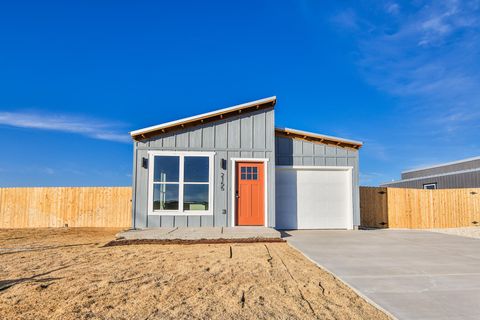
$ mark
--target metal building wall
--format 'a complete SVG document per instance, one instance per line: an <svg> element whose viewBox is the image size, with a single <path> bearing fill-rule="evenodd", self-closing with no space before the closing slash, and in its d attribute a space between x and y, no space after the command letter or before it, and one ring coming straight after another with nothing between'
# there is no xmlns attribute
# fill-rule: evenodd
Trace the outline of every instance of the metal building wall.
<svg viewBox="0 0 480 320"><path fill-rule="evenodd" d="M474 169L480 169L480 159L473 159L470 161L464 161L447 165L434 167L430 168L415 170L416 171L405 172L401 174L401 179L407 179L423 177L448 173L459 171Z"/></svg>
<svg viewBox="0 0 480 320"><path fill-rule="evenodd" d="M401 181L383 184L380 186L384 187L403 188L408 188L423 189L423 184L437 183L437 188L440 189L467 188L480 188L480 169L478 170L470 170L466 172L462 172L449 174L445 174L436 176L431 176L424 178L416 178L404 181Z"/></svg>
<svg viewBox="0 0 480 320"><path fill-rule="evenodd" d="M275 140L276 144L275 150L276 154L276 165L322 166L349 166L353 167L353 210L354 214L353 221L354 226L360 225L359 188L359 159L358 150L333 146L324 144L289 138L277 135Z"/></svg>
<svg viewBox="0 0 480 320"><path fill-rule="evenodd" d="M232 189L231 182L232 158L265 158L269 159L266 170L268 175L268 222L271 227L275 227L275 161L274 114L273 107L255 112L245 113L238 116L211 123L157 136L153 138L134 143L133 198L133 211L132 216L134 228L161 227L196 227L227 226L231 225L231 199ZM216 152L214 160L214 191L213 210L214 214L209 216L163 216L147 214L148 178L148 169L142 167L142 157L148 158L148 150L189 151L211 151ZM220 168L222 159L227 160L227 169ZM222 178L224 182L224 191L221 187Z"/></svg>

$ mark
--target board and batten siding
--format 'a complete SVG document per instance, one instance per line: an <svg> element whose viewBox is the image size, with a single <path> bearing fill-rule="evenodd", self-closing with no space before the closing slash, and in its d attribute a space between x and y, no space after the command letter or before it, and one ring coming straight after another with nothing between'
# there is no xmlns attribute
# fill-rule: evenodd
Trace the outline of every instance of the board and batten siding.
<svg viewBox="0 0 480 320"><path fill-rule="evenodd" d="M133 197L133 228L169 227L214 227L230 226L232 222L231 201L232 188L231 184L232 158L267 158L268 189L268 226L275 226L275 151L274 128L274 115L273 108L269 108L252 112L241 114L237 116L214 122L159 135L142 141L134 141ZM148 158L148 150L181 151L197 151L214 152L213 215L192 216L182 215L169 216L153 215L148 215L148 171L150 167L150 163L147 169L142 167L142 158ZM226 160L226 171L222 166L222 159ZM222 191L222 180L225 185Z"/></svg>
<svg viewBox="0 0 480 320"><path fill-rule="evenodd" d="M359 187L359 163L358 150L334 146L325 144L280 136L276 136L276 144L275 148L276 156L276 165L281 166L345 166L352 167L353 197L353 225L357 227L360 223L360 210Z"/></svg>

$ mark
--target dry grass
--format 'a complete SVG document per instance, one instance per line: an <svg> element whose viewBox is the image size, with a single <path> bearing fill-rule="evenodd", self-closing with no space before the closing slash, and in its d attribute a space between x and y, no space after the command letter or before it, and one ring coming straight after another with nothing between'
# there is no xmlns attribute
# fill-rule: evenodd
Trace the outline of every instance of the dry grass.
<svg viewBox="0 0 480 320"><path fill-rule="evenodd" d="M259 318L296 319L387 319L386 315L367 303L330 274L317 267L285 243L255 244L142 245L109 247L101 247L112 239L117 230L73 229L0 230L0 289L0 319L7 319L198 319L255 319Z"/></svg>

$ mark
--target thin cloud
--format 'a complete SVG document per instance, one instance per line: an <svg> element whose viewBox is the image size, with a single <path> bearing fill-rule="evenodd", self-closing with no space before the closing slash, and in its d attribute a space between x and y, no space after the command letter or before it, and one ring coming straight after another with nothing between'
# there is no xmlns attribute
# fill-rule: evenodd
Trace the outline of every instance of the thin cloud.
<svg viewBox="0 0 480 320"><path fill-rule="evenodd" d="M4 125L12 127L46 130L79 134L90 138L109 141L125 143L129 143L131 140L127 133L123 133L117 129L119 124L82 117L68 115L50 114L35 112L0 112L0 125Z"/></svg>
<svg viewBox="0 0 480 320"><path fill-rule="evenodd" d="M395 16L373 16L358 10L347 9L334 17L355 17L357 26L361 24L362 28L351 28L342 23L346 19L334 20L347 32L352 33L357 41L359 70L369 84L386 93L404 99L403 103L417 120L427 119L432 123L449 123L445 127L445 132L451 133L453 128L459 128L474 121L480 120L480 114L471 111L480 109L480 65L478 61L480 54L480 5L478 1L431 1L404 13L397 6L386 6L386 12L395 13Z"/></svg>
<svg viewBox="0 0 480 320"><path fill-rule="evenodd" d="M400 10L400 6L396 3L390 3L385 6L385 8L386 12L394 15L398 14Z"/></svg>
<svg viewBox="0 0 480 320"><path fill-rule="evenodd" d="M330 21L337 31L353 40L355 60L360 74L366 83L392 98L384 107L389 109L386 113L389 127L380 126L370 140L364 139L363 153L365 158L377 164L372 171L383 172L383 177L368 172L361 177L362 183L372 183L398 179L401 170L426 164L451 161L478 155L480 146L477 138L480 134L480 52L480 1L457 1L453 0L439 1L427 0L407 3L396 6L394 2L380 3L372 1L356 3L354 7L332 13ZM382 168L382 163L391 163L388 167Z"/></svg>
<svg viewBox="0 0 480 320"><path fill-rule="evenodd" d="M343 28L352 30L356 30L359 28L358 21L356 14L352 9L347 9L345 10L340 12L334 16L331 19L333 23L342 27Z"/></svg>
<svg viewBox="0 0 480 320"><path fill-rule="evenodd" d="M46 167L42 169L43 173L50 175L52 175L56 173L55 170L49 167Z"/></svg>

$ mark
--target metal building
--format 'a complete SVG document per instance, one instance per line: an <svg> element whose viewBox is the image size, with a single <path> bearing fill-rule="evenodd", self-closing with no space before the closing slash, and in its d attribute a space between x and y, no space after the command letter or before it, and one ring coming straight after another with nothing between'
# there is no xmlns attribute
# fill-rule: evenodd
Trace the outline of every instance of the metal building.
<svg viewBox="0 0 480 320"><path fill-rule="evenodd" d="M477 157L431 166L413 170L409 170L401 172L401 180L385 183L380 186L387 187L409 188L426 189L438 189L461 188L480 188L480 157Z"/></svg>
<svg viewBox="0 0 480 320"><path fill-rule="evenodd" d="M283 128L275 128L274 116L275 96L207 113L130 132L134 142L132 225L136 228L169 227L200 227L257 225L287 229L308 228L341 228L350 229L359 224L358 171L358 151L362 144L356 141Z"/></svg>

